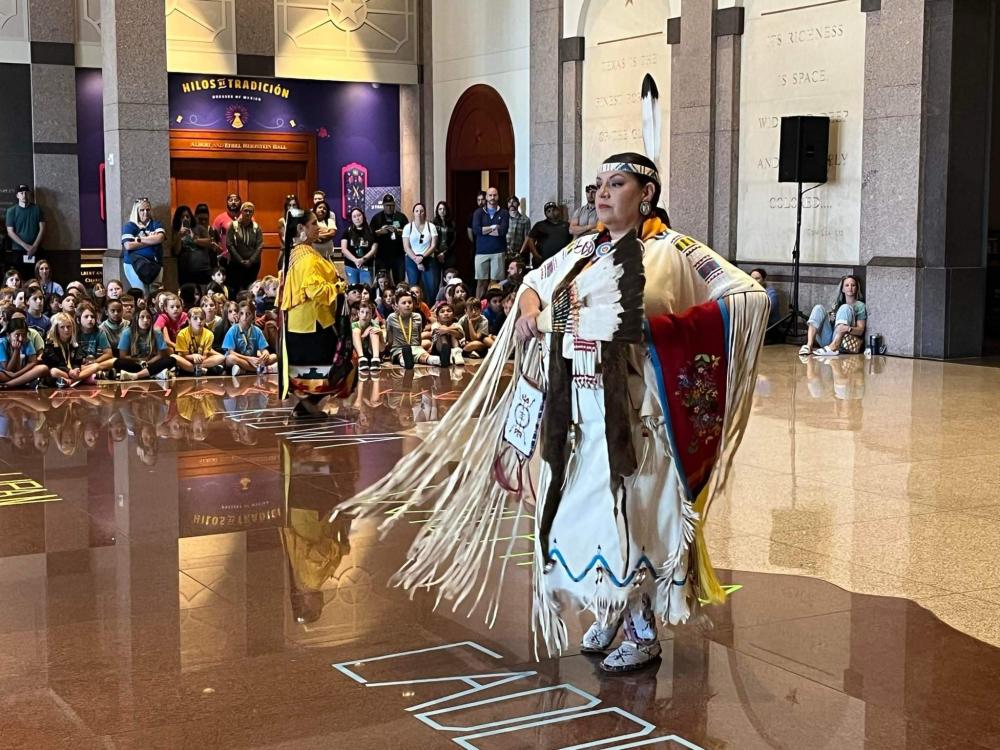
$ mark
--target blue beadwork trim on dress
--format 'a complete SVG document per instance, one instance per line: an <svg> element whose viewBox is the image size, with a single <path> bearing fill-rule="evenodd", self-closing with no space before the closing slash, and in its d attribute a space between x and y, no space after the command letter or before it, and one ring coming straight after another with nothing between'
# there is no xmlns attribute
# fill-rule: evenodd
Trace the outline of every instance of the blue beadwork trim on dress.
<svg viewBox="0 0 1000 750"><path fill-rule="evenodd" d="M651 561L644 555L640 558L636 567L623 581L619 580L611 570L611 566L603 555L599 553L594 556L580 575L574 574L570 569L566 560L558 548L551 548L550 553L550 559L558 560L567 574L574 583L579 583L591 572L598 563L602 564L605 572L614 587L623 588L630 586L639 570L644 566L655 580L657 576L656 570ZM674 585L684 585L687 581L687 574L681 581L674 581Z"/></svg>

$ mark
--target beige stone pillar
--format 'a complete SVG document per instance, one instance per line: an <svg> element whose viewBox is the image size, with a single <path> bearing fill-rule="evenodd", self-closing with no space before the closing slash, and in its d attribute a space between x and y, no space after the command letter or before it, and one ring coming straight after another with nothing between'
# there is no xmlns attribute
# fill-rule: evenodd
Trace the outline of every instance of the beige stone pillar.
<svg viewBox="0 0 1000 750"><path fill-rule="evenodd" d="M155 216L167 227L170 221L170 170L165 22L163 0L102 0L103 95L108 227L107 248L104 264L104 278L122 277L120 238L122 225L127 220L133 201L139 197L149 197ZM164 273L164 283L171 287L171 272L175 270L171 265Z"/></svg>

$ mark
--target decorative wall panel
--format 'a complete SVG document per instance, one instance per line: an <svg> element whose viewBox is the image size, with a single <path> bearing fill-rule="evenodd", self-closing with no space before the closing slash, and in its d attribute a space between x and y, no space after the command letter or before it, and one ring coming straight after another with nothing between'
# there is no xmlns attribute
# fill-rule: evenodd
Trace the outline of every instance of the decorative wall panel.
<svg viewBox="0 0 1000 750"><path fill-rule="evenodd" d="M795 238L797 185L777 182L781 116L820 115L831 119L828 159L828 182L803 196L801 262L856 265L859 261L862 174L861 170L866 21L858 3L831 3L824 0L748 0L746 7L746 30L742 43L737 254L741 261L790 261Z"/></svg>
<svg viewBox="0 0 1000 750"><path fill-rule="evenodd" d="M181 50L216 53L236 53L235 16L235 0L166 0L165 10L168 50Z"/></svg>
<svg viewBox="0 0 1000 750"><path fill-rule="evenodd" d="M0 62L10 62L25 63L30 62L30 46L28 28L28 17L27 0L0 0Z"/></svg>
<svg viewBox="0 0 1000 750"><path fill-rule="evenodd" d="M313 68L311 77L333 77L392 82L391 70L396 66L410 67L414 76L419 58L417 0L275 0L276 56L284 73L300 72L298 66L320 64L322 68ZM323 75L322 70L336 70L336 76ZM310 74L307 67L302 74Z"/></svg>

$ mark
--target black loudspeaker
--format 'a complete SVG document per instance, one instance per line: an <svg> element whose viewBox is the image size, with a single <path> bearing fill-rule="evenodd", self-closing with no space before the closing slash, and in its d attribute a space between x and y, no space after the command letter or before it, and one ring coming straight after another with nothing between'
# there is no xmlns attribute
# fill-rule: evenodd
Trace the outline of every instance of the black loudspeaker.
<svg viewBox="0 0 1000 750"><path fill-rule="evenodd" d="M829 133L830 121L829 117L813 116L790 116L781 118L780 152L778 174L778 182L805 183L825 183L827 179L827 158L829 146Z"/></svg>

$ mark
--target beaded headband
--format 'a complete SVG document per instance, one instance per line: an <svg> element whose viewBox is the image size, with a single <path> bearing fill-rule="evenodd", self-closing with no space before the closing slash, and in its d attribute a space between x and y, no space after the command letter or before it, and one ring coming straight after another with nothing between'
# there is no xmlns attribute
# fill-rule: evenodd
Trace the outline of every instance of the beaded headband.
<svg viewBox="0 0 1000 750"><path fill-rule="evenodd" d="M658 171L654 168L642 164L627 162L604 162L598 169L599 173L618 171L639 174L648 177L654 181L659 185L660 181Z"/></svg>

